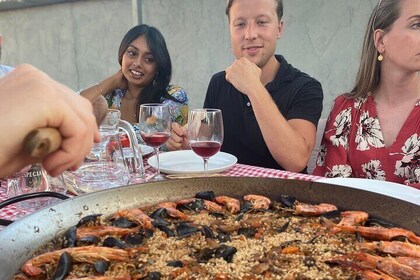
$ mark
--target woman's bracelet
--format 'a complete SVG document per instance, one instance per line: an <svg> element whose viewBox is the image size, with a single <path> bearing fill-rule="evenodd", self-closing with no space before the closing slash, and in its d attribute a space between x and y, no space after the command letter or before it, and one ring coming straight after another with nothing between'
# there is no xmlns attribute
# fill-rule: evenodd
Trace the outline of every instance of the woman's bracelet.
<svg viewBox="0 0 420 280"><path fill-rule="evenodd" d="M101 95L103 95L103 91L101 86L100 83L96 83L96 85L99 89Z"/></svg>

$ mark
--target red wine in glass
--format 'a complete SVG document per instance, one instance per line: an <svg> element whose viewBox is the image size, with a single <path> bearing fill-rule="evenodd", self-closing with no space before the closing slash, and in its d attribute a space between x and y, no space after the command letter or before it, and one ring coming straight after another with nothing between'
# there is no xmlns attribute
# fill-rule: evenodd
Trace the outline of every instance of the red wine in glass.
<svg viewBox="0 0 420 280"><path fill-rule="evenodd" d="M198 155L204 158L208 158L214 155L219 151L221 147L221 143L220 142L212 141L199 141L197 142L192 142L190 145L192 150Z"/></svg>
<svg viewBox="0 0 420 280"><path fill-rule="evenodd" d="M203 158L204 168L204 175L207 176L208 170L208 162L209 158L215 155L221 148L223 141L223 136L224 132L223 127L223 122L221 110L209 108L205 108L203 109L194 109L190 111L188 123L188 137L191 149L198 155Z"/></svg>
<svg viewBox="0 0 420 280"><path fill-rule="evenodd" d="M167 142L170 136L170 133L164 132L157 132L155 133L141 133L141 136L144 141L147 145L152 147L155 148L161 147L163 145Z"/></svg>

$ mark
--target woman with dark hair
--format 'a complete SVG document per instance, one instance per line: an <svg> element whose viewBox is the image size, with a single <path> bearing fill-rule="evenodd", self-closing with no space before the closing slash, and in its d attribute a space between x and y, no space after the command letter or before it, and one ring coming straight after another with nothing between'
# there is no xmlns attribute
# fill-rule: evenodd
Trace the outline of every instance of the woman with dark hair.
<svg viewBox="0 0 420 280"><path fill-rule="evenodd" d="M370 18L365 35L360 66L355 86L351 92L337 97L327 123L314 174L329 177L356 177L383 180L411 185L420 188L420 31L420 0L380 0Z"/></svg>
<svg viewBox="0 0 420 280"><path fill-rule="evenodd" d="M168 104L173 120L181 124L184 123L188 110L188 98L186 92L179 86L170 85L172 70L172 66L170 57L165 40L161 33L156 28L143 24L134 27L129 30L124 37L120 45L118 53L118 60L121 67L119 71L111 76L87 89L81 91L81 95L92 101L101 95L105 96L108 102L109 107L121 110L121 118L132 123L137 128L139 109L140 105L146 103L161 103Z"/></svg>

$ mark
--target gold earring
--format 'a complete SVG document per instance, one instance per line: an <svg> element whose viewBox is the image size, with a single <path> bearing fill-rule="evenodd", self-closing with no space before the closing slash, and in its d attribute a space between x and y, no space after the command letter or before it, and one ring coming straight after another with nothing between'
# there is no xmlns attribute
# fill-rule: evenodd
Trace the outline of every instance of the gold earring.
<svg viewBox="0 0 420 280"><path fill-rule="evenodd" d="M379 62L380 60L380 63L383 59L383 55L381 54L380 53L378 57L377 58Z"/></svg>

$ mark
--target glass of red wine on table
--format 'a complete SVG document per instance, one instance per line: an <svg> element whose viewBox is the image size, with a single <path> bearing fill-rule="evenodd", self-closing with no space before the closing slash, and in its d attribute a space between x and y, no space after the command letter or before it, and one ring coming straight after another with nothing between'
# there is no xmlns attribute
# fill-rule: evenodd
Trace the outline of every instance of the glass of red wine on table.
<svg viewBox="0 0 420 280"><path fill-rule="evenodd" d="M188 137L191 149L198 155L202 157L204 162L204 175L207 176L208 172L208 159L220 151L223 141L224 133L222 115L221 111L218 109L206 109L195 109L190 111L188 118Z"/></svg>
<svg viewBox="0 0 420 280"><path fill-rule="evenodd" d="M148 104L144 104L140 106L139 119L139 126L140 134L144 142L149 146L153 148L156 156L157 168L155 175L149 180L162 180L166 178L160 174L159 159L159 148L165 144L168 140L170 136L170 129L171 121L169 109L167 105L156 103L150 103Z"/></svg>

